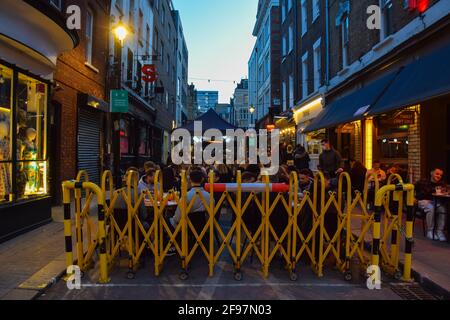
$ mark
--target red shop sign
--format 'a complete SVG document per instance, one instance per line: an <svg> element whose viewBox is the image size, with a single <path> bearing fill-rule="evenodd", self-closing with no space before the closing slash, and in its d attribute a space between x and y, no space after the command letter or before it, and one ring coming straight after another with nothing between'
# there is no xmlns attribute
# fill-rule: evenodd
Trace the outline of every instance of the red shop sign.
<svg viewBox="0 0 450 320"><path fill-rule="evenodd" d="M158 76L155 65L153 64L147 64L149 65L144 65L141 70L143 74L142 79L144 82L148 83L152 83L156 81L158 77Z"/></svg>

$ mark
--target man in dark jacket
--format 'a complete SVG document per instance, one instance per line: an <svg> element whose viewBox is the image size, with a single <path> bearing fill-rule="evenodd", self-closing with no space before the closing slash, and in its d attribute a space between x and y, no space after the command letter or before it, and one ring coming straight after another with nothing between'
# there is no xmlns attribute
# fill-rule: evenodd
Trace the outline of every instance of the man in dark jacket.
<svg viewBox="0 0 450 320"><path fill-rule="evenodd" d="M321 142L323 150L319 157L320 170L324 172L329 174L332 179L344 171L342 167L342 158L338 151L335 150L331 145L328 139L325 139Z"/></svg>
<svg viewBox="0 0 450 320"><path fill-rule="evenodd" d="M298 144L295 150L294 157L294 163L296 167L298 170L309 169L310 158L309 155L306 150L302 145Z"/></svg>

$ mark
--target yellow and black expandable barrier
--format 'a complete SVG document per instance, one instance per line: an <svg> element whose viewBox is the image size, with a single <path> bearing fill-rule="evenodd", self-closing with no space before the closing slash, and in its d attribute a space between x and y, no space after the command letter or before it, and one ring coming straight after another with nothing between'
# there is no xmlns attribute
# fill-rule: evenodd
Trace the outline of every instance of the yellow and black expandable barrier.
<svg viewBox="0 0 450 320"><path fill-rule="evenodd" d="M66 263L68 267L74 264L72 248L72 237L71 214L71 201L70 192L71 190L80 191L84 189L97 196L98 206L98 218L97 223L98 233L96 237L97 241L93 241L89 243L88 254L84 256L84 252L77 258L79 267L83 271L86 269L87 263L92 257L92 252L96 249L92 249L92 246L99 247L99 266L100 272L99 283L105 283L109 282L108 271L106 245L105 214L105 198L101 188L95 184L90 182L85 182L67 181L63 183L63 194L65 226L66 252ZM78 239L77 244L82 240Z"/></svg>
<svg viewBox="0 0 450 320"><path fill-rule="evenodd" d="M375 218L373 234L372 253L372 265L379 266L389 273L393 273L394 277L406 281L411 281L412 256L413 234L413 218L414 196L414 185L410 184L403 184L401 179L399 179L400 183L396 185L389 184L381 188L376 195L375 200ZM402 220L401 218L403 193L406 192L406 201L407 213L405 238L404 266L402 279L401 273L398 268L399 260L400 236L398 231L401 230ZM393 192L395 201L399 202L398 207L398 212L391 214L389 207L389 193ZM390 253L387 240L391 235ZM385 227L382 234L381 224L384 223Z"/></svg>
<svg viewBox="0 0 450 320"><path fill-rule="evenodd" d="M85 172L80 172L76 181L63 183L65 215L64 229L66 239L67 265L74 264L74 256L72 248L71 189L75 194L75 226L77 262L83 272L92 266L95 250L100 247L100 282L107 282L109 269L122 262L128 266L128 278L133 279L139 267L144 267L146 259L153 259L153 273L158 277L170 252L176 251L181 267L180 279L187 279L195 260L204 258L208 266L208 275L213 278L216 265L224 263L223 256L232 263L235 280L241 280L243 267L254 268L254 258L264 277L268 277L274 261L281 261L291 280L297 280L300 262L309 264L318 277L322 277L328 267L334 267L344 274L346 280L351 280L351 263L358 263L365 269L370 264L378 265L391 272L398 272L403 201L403 193L407 193L407 216L403 279L409 281L411 277L412 222L413 186L402 184L394 185L390 184L380 189L378 182L374 176L375 213L367 209L369 180L367 176L363 192L352 190L350 175L346 173L339 175L337 190L330 192L324 175L320 172L316 174L309 190L300 193L298 173L292 172L285 192L272 191L269 176L262 176L262 182L256 190L243 189L241 171L237 172L235 189L215 189L213 171L208 174L209 196L198 190L188 199L189 182L185 171L181 172L181 192L171 191L164 195L162 176L159 171L155 173L152 189L138 193L139 176L137 172L127 171L126 186L120 189L114 189L112 174L108 171L103 174L101 188L89 182ZM225 228L220 221L220 215L225 203L232 216L231 227ZM89 209L95 195L98 201L98 222L89 215ZM172 226L170 218L178 207L181 218L177 226ZM369 238L373 239L372 256L366 252L364 245ZM389 204L392 191L394 200L398 205L394 213ZM193 212L195 202L201 203L205 211ZM123 251L127 259L121 259Z"/></svg>

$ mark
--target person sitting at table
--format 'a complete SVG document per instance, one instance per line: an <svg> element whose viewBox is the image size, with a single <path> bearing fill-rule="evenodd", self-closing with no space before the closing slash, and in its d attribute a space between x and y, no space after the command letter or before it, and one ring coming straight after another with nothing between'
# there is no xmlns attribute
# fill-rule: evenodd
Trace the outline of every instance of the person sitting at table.
<svg viewBox="0 0 450 320"><path fill-rule="evenodd" d="M203 171L197 169L193 169L189 174L189 178L191 189L187 192L186 199L186 204L189 205L198 191L203 197L206 202L209 203L210 196L209 192L205 191L202 187L205 177ZM190 218L192 219L194 213L201 215L194 217L206 224L207 219L206 214L207 211L199 195L196 197L194 202L189 213ZM181 220L181 210L178 206L173 217L169 219L172 226L176 228ZM195 230L199 233L202 230Z"/></svg>
<svg viewBox="0 0 450 320"><path fill-rule="evenodd" d="M427 238L432 239L436 238L443 242L448 241L444 233L446 209L445 204L437 198L436 203L433 199L433 196L436 192L436 188L441 188L446 186L443 180L444 171L439 168L435 168L431 173L431 179L421 180L416 185L416 198L418 202L418 207L426 213L426 220L428 229ZM438 213L437 229L436 233L433 234L435 226L435 213Z"/></svg>
<svg viewBox="0 0 450 320"><path fill-rule="evenodd" d="M140 195L144 190L147 190L153 193L155 188L154 183L155 170L156 169L150 168L145 171L145 175L140 179L138 186L138 191Z"/></svg>

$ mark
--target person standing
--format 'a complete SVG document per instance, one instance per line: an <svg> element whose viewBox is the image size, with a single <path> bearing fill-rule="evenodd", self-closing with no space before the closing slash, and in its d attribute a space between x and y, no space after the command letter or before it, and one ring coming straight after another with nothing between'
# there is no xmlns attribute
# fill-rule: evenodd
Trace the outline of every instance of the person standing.
<svg viewBox="0 0 450 320"><path fill-rule="evenodd" d="M329 174L332 179L344 171L342 167L342 158L338 151L334 149L328 139L324 139L321 143L323 150L319 157L319 163L321 171Z"/></svg>
<svg viewBox="0 0 450 320"><path fill-rule="evenodd" d="M310 158L304 146L298 144L295 150L294 155L294 163L297 169L298 170L309 169Z"/></svg>

